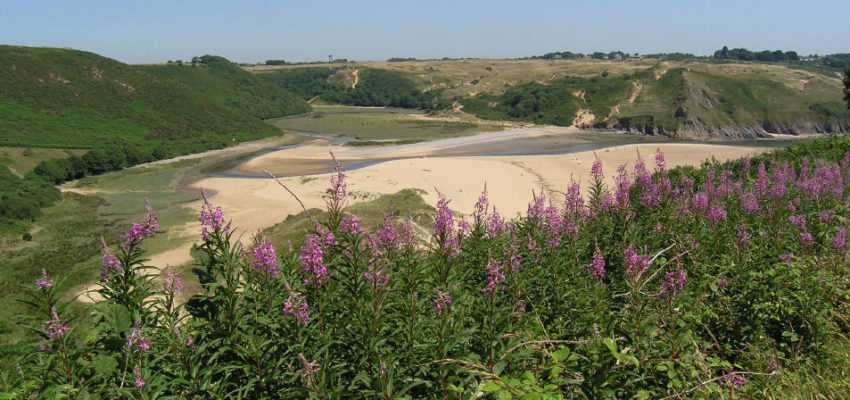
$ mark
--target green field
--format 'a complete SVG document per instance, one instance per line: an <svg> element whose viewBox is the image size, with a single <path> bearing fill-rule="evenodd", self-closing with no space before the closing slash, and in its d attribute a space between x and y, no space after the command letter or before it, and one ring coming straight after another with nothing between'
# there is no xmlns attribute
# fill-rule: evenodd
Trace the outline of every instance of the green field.
<svg viewBox="0 0 850 400"><path fill-rule="evenodd" d="M495 131L503 129L501 125L494 123L480 122L473 119L461 120L434 118L426 118L425 112L406 109L392 108L377 108L342 106L314 106L314 112L306 115L276 119L271 121L273 125L285 130L308 132L354 137L361 140L428 140L467 135L489 131Z"/></svg>
<svg viewBox="0 0 850 400"><path fill-rule="evenodd" d="M19 176L23 176L34 168L43 161L55 159L62 159L74 155L80 156L86 151L78 149L60 149L38 148L14 147L0 147L0 165L4 165L9 168L12 172Z"/></svg>

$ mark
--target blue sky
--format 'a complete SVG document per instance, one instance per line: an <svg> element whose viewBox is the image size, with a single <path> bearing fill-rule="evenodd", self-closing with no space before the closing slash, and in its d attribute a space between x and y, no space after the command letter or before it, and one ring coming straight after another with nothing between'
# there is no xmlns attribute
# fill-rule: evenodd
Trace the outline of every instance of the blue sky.
<svg viewBox="0 0 850 400"><path fill-rule="evenodd" d="M795 50L802 54L850 52L850 0L768 1L733 0L537 1L529 0L512 2L495 0L361 1L179 0L88 0L82 1L0 0L0 43L33 46L71 47L91 51L129 63L153 63L173 59L189 59L194 55L217 54L239 62L255 62L273 58L299 61L325 59L329 55L356 60L380 60L392 57L518 57L562 50L583 52L619 50L642 53L677 51L708 54L724 45L754 49Z"/></svg>

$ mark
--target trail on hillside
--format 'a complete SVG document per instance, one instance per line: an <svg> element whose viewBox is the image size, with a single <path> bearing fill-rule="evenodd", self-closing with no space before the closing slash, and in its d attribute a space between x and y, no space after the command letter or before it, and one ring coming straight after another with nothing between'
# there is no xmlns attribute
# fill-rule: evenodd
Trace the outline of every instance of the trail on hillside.
<svg viewBox="0 0 850 400"><path fill-rule="evenodd" d="M355 69L352 73L352 74L354 77L354 81L351 88L353 90L355 89L359 82L359 69Z"/></svg>
<svg viewBox="0 0 850 400"><path fill-rule="evenodd" d="M628 99L624 101L614 105L611 109L607 118L611 118L616 115L620 114L620 107L634 104L637 98L640 94L643 88L643 84L634 80L633 85L633 89Z"/></svg>

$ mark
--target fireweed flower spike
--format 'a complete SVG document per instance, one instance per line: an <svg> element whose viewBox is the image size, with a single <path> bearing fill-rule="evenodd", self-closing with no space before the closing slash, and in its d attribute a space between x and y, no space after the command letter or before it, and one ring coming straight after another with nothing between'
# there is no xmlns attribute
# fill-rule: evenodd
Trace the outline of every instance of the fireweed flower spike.
<svg viewBox="0 0 850 400"><path fill-rule="evenodd" d="M838 250L843 250L846 246L847 228L840 228L837 234L833 237L832 241L832 245L833 249Z"/></svg>
<svg viewBox="0 0 850 400"><path fill-rule="evenodd" d="M123 266L121 261L115 253L110 250L103 239L101 237L102 250L101 269L100 273L101 281L106 281L112 273L123 271Z"/></svg>
<svg viewBox="0 0 850 400"><path fill-rule="evenodd" d="M146 212L143 218L139 222L133 223L125 235L125 245L132 245L137 244L143 240L143 239L152 237L159 226L157 218L148 200L145 200L145 206Z"/></svg>
<svg viewBox="0 0 850 400"><path fill-rule="evenodd" d="M597 245L596 247L591 262L587 268L588 272L592 278L598 281L602 281L604 278L606 273L605 264L604 258L600 249Z"/></svg>
<svg viewBox="0 0 850 400"><path fill-rule="evenodd" d="M320 245L320 240L318 236L314 235L309 235L301 247L299 260L301 265L301 274L304 280L305 285L315 284L317 287L329 281L327 268L324 263L323 255L323 251Z"/></svg>
<svg viewBox="0 0 850 400"><path fill-rule="evenodd" d="M163 284L163 291L172 295L177 293L182 290L183 286L182 278L175 268L170 266L165 268L163 272L162 280Z"/></svg>
<svg viewBox="0 0 850 400"><path fill-rule="evenodd" d="M665 273L664 281L662 285L661 292L675 296L683 290L687 280L687 273L683 269L679 269L674 271Z"/></svg>
<svg viewBox="0 0 850 400"><path fill-rule="evenodd" d="M354 215L348 214L343 217L340 224L340 231L344 233L348 233L353 235L362 232L359 225L359 221L358 217Z"/></svg>
<svg viewBox="0 0 850 400"><path fill-rule="evenodd" d="M210 233L218 232L219 233L227 233L230 227L225 224L224 216L221 207L215 207L210 203L206 194L202 188L201 192L204 203L201 208L199 215L199 221L201 222L202 230L202 237L204 241L209 240Z"/></svg>
<svg viewBox="0 0 850 400"><path fill-rule="evenodd" d="M500 291L505 289L501 285L505 280L505 275L501 268L497 265L490 260L486 266L488 274L486 281L488 286L482 289L483 293L489 295L493 295L497 290Z"/></svg>
<svg viewBox="0 0 850 400"><path fill-rule="evenodd" d="M265 273L273 277L279 273L280 268L275 248L271 243L264 239L251 250L253 258L252 258L251 263L254 269Z"/></svg>
<svg viewBox="0 0 850 400"><path fill-rule="evenodd" d="M628 247L623 252L626 265L626 274L632 278L636 278L645 271L648 266L650 257L646 255L639 255L636 251L634 247Z"/></svg>
<svg viewBox="0 0 850 400"><path fill-rule="evenodd" d="M306 326L309 322L310 317L309 310L309 305L306 299L302 294L292 290L290 286L286 283L286 288L289 293L288 299L284 302L282 309L283 314L293 317L301 325Z"/></svg>
<svg viewBox="0 0 850 400"><path fill-rule="evenodd" d="M434 217L434 230L433 235L441 247L441 249L446 251L449 256L453 256L457 248L457 234L455 231L455 222L453 214L448 206L449 200L440 195Z"/></svg>
<svg viewBox="0 0 850 400"><path fill-rule="evenodd" d="M44 327L47 334L50 339L60 337L66 334L69 328L59 317L55 308L51 308L51 320L45 323Z"/></svg>
<svg viewBox="0 0 850 400"><path fill-rule="evenodd" d="M134 369L134 384L135 388L140 389L142 389L146 384L146 383L141 374L140 368L137 365Z"/></svg>
<svg viewBox="0 0 850 400"><path fill-rule="evenodd" d="M40 278L37 280L36 285L37 290L41 291L45 291L47 289L51 288L54 284L53 280L49 279L46 270L42 268Z"/></svg>

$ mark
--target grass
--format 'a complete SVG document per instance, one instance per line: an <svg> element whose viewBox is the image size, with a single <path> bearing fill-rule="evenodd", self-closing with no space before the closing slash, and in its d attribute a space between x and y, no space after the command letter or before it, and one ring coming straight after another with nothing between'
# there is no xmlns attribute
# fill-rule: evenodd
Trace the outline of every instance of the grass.
<svg viewBox="0 0 850 400"><path fill-rule="evenodd" d="M405 189L393 194L383 195L375 199L355 204L347 208L350 213L359 216L361 227L373 232L382 224L384 215L387 210L395 210L399 217L410 217L417 225L426 225L430 220L433 207L427 204L420 196L425 193L417 189ZM268 236L269 240L279 248L286 248L289 243L300 244L304 238L304 232L310 230L310 220L304 212L288 217L283 221L265 230L264 234ZM321 221L325 216L325 212L318 209L311 209L310 212L316 219Z"/></svg>
<svg viewBox="0 0 850 400"><path fill-rule="evenodd" d="M100 237L110 238L118 236L124 227L100 218L97 211L104 201L95 197L72 194L65 194L62 200L44 210L44 214L36 220L32 229L34 239L30 242L23 242L17 237L2 236L4 244L0 253L0 274L3 278L0 283L0 343L15 343L24 333L21 327L16 325L17 317L27 309L15 300L21 299L22 289L32 287L42 268L54 275L62 278L62 288L70 289L96 279L99 266Z"/></svg>
<svg viewBox="0 0 850 400"><path fill-rule="evenodd" d="M92 53L65 49L0 46L0 68L9 73L0 74L0 87L4 87L4 95L0 103L0 145L64 148L95 148L110 144L129 144L150 151L156 147L166 147L170 154L183 154L221 147L233 142L256 139L277 134L276 130L264 123L261 118L299 113L310 109L301 99L217 58L210 65L201 67L139 67L127 65Z"/></svg>
<svg viewBox="0 0 850 400"><path fill-rule="evenodd" d="M0 147L0 165L5 165L15 174L22 177L37 165L43 161L54 159L66 158L72 155L81 156L85 151L78 149L56 149L38 148L16 147Z"/></svg>
<svg viewBox="0 0 850 400"><path fill-rule="evenodd" d="M501 130L502 126L491 123L480 123L472 119L462 120L435 118L426 118L424 112L397 108L375 108L344 106L315 106L313 114L277 119L272 121L273 125L285 130L322 133L343 136L350 136L363 141L388 140L429 140L468 135L488 131Z"/></svg>

